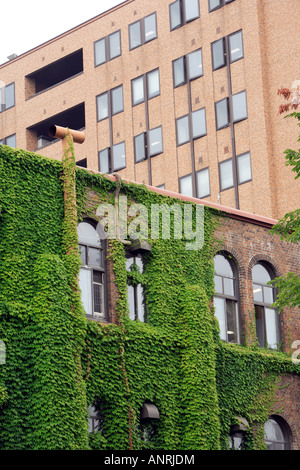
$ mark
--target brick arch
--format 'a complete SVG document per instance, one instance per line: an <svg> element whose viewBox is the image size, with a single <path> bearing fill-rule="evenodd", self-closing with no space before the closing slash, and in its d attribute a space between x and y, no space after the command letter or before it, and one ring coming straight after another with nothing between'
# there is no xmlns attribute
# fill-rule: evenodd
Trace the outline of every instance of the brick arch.
<svg viewBox="0 0 300 470"><path fill-rule="evenodd" d="M245 263L244 265L243 259L239 252L233 247L229 246L225 243L223 243L221 248L218 252L218 253L222 253L230 255L232 257L237 269L239 277L241 276L245 276L246 272Z"/></svg>
<svg viewBox="0 0 300 470"><path fill-rule="evenodd" d="M277 277L282 276L282 272L280 267L276 260L269 255L265 254L258 254L254 256L253 256L250 261L248 265L248 276L251 280L252 276L252 270L255 265L260 262L263 261L270 265L274 272L276 278Z"/></svg>

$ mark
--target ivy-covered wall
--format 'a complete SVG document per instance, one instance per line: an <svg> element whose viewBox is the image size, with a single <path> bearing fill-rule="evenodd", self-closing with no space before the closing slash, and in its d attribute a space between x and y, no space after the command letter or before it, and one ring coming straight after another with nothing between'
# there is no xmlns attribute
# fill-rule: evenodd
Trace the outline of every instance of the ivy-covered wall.
<svg viewBox="0 0 300 470"><path fill-rule="evenodd" d="M0 339L6 344L6 363L0 365L0 450L17 449L109 449L113 450L150 448L168 450L227 449L228 435L236 416L244 416L250 424L246 448L263 448L262 426L270 414L282 375L300 373L296 365L283 353L259 350L255 345L251 347L221 343L211 301L213 294L213 257L217 246L214 231L220 214L205 207L205 242L202 250L186 251L184 240L151 240L152 249L145 258L145 268L142 276L137 275L144 286L148 315L147 323L129 320L127 300L127 274L125 264L125 245L115 239L108 243L108 257L112 262L118 294L116 300L116 324L86 321L74 280L79 268L79 257L72 225L64 210L64 180L62 163L0 145ZM76 168L76 189L78 222L85 215L92 216L100 201L113 202L117 183L103 176ZM172 199L151 192L142 186L122 182L120 190L130 200L149 206L153 203L172 204ZM160 414L155 436L145 443L139 426L141 405L147 400L156 404ZM88 434L86 408L96 402L104 417L102 433ZM72 157L68 165L74 165Z"/></svg>

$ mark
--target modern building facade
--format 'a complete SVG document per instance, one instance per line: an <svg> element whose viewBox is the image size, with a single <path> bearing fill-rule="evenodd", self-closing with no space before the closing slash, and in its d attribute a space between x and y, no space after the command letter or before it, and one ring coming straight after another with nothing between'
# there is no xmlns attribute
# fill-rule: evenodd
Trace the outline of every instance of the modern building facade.
<svg viewBox="0 0 300 470"><path fill-rule="evenodd" d="M121 213L121 198L127 197L129 233L136 203L150 211L153 204L170 209L192 207L196 218L198 208L204 206L199 199L127 182L113 176L75 167L75 160L65 165L26 151L0 147L0 193L1 215L0 262L0 346L5 345L6 360L0 364L0 450L104 450L108 451L131 450L181 451L242 449L247 450L300 450L299 377L299 307L285 308L279 313L272 306L277 293L268 280L289 272L300 273L299 247L269 232L275 220L206 202L204 209L204 242L200 249L187 250L190 237L173 237L172 223L169 237L163 236L163 230L152 239L152 218L149 224L151 238L134 240L132 236L115 238L110 231L105 239L99 229L102 202Z"/></svg>
<svg viewBox="0 0 300 470"><path fill-rule="evenodd" d="M297 146L297 126L277 115L279 103L278 88L291 86L298 77L299 51L297 34L300 14L297 0L175 0L127 0L116 7L15 58L0 66L2 89L0 124L0 142L60 159L60 145L48 135L49 126L56 124L85 130L87 140L78 150L78 164L105 173L118 172L124 178L207 200L276 219L296 208L300 198L300 189L289 168L285 167L283 150Z"/></svg>

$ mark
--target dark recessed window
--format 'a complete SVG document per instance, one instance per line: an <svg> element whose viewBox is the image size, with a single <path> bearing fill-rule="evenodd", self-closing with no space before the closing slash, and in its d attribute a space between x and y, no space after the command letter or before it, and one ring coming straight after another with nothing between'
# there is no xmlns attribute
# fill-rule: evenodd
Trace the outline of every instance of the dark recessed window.
<svg viewBox="0 0 300 470"><path fill-rule="evenodd" d="M3 112L15 106L15 83L11 83L11 84L5 86L1 88L0 89L0 112Z"/></svg>
<svg viewBox="0 0 300 470"><path fill-rule="evenodd" d="M209 10L210 12L220 8L233 1L235 0L209 0Z"/></svg>
<svg viewBox="0 0 300 470"><path fill-rule="evenodd" d="M159 69L154 69L156 70L151 71L144 75L136 78L132 80L132 101L133 105L139 104L145 101L145 99L150 99L155 97L159 95L160 93Z"/></svg>
<svg viewBox="0 0 300 470"><path fill-rule="evenodd" d="M206 135L206 117L205 108L194 111L189 115L184 116L176 120L177 142L178 146L188 142L192 139L196 139Z"/></svg>
<svg viewBox="0 0 300 470"><path fill-rule="evenodd" d="M157 38L156 13L153 13L144 18L140 19L140 20L129 25L129 44L130 50L134 49L156 38Z"/></svg>
<svg viewBox="0 0 300 470"><path fill-rule="evenodd" d="M149 157L157 155L163 152L163 146L162 127L160 126L156 128L151 129L147 132L142 133L134 137L135 162L137 163L144 160Z"/></svg>
<svg viewBox="0 0 300 470"><path fill-rule="evenodd" d="M187 23L196 19L200 16L199 4L199 0L177 0L169 5L170 23L170 29L173 30Z"/></svg>
<svg viewBox="0 0 300 470"><path fill-rule="evenodd" d="M188 196L193 197L193 193L192 174L181 177L179 180L179 189L180 193L186 196Z"/></svg>
<svg viewBox="0 0 300 470"><path fill-rule="evenodd" d="M197 197L201 199L210 195L210 186L209 169L207 168L199 171L197 171Z"/></svg>
<svg viewBox="0 0 300 470"><path fill-rule="evenodd" d="M220 338L231 343L239 343L239 337L238 305L237 299L238 297L237 290L237 272L235 264L225 256L221 254L217 254L214 258L215 274L214 278L215 286L214 306L216 316L219 322L220 330Z"/></svg>
<svg viewBox="0 0 300 470"><path fill-rule="evenodd" d="M267 284L275 277L273 271L270 267L263 263L259 263L254 266L252 271L253 291L253 296L255 308L256 328L256 333L258 341L260 347L267 347L273 349L277 349L279 346L279 333L278 314L272 305L275 300L274 286Z"/></svg>
<svg viewBox="0 0 300 470"><path fill-rule="evenodd" d="M116 171L120 170L126 167L126 161L125 142L121 142L112 146L99 151L98 155L99 161L99 172L107 174Z"/></svg>
<svg viewBox="0 0 300 470"><path fill-rule="evenodd" d="M94 50L95 66L98 66L115 58L121 55L121 35L120 31L117 31L99 40L94 43Z"/></svg>
<svg viewBox="0 0 300 470"><path fill-rule="evenodd" d="M244 183L252 180L251 163L250 151L245 153L238 156L237 155L238 175L238 184L242 184Z"/></svg>
<svg viewBox="0 0 300 470"><path fill-rule="evenodd" d="M79 249L81 260L81 266L79 274L79 285L81 292L81 297L83 306L86 313L87 317L97 320L106 320L105 287L105 263L104 240L101 240L96 230L92 224L85 222L81 222L78 226Z"/></svg>
<svg viewBox="0 0 300 470"><path fill-rule="evenodd" d="M5 138L0 140L0 145L6 145L13 148L16 148L16 134L13 134L13 135L6 137Z"/></svg>
<svg viewBox="0 0 300 470"><path fill-rule="evenodd" d="M244 57L243 48L243 42L242 31L238 31L233 33L226 37L224 37L212 43L211 47L212 53L213 70L216 70L226 65L226 41L228 41L229 62L232 63Z"/></svg>
<svg viewBox="0 0 300 470"><path fill-rule="evenodd" d="M186 83L187 81L195 79L203 75L202 54L202 48L192 52L188 54L173 61L173 75L174 87L180 86Z"/></svg>
<svg viewBox="0 0 300 470"><path fill-rule="evenodd" d="M118 113L122 112L124 110L123 103L123 86L121 85L111 90L101 94L97 96L97 117L98 121L100 121Z"/></svg>

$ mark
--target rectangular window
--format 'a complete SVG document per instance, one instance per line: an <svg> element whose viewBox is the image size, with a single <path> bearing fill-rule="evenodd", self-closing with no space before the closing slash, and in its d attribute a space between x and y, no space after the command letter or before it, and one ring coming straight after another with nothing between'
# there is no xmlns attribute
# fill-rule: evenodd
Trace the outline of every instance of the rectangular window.
<svg viewBox="0 0 300 470"><path fill-rule="evenodd" d="M228 98L224 98L216 103L215 105L216 119L217 130L221 129L228 126L229 124L229 117L228 102Z"/></svg>
<svg viewBox="0 0 300 470"><path fill-rule="evenodd" d="M193 196L193 190L192 179L192 175L187 175L185 176L180 178L179 181L179 189L180 193L186 196L194 197Z"/></svg>
<svg viewBox="0 0 300 470"><path fill-rule="evenodd" d="M94 53L95 67L100 65L117 57L121 55L121 34L119 30L99 40L94 43Z"/></svg>
<svg viewBox="0 0 300 470"><path fill-rule="evenodd" d="M242 31L238 31L216 41L211 44L212 56L213 70L216 70L226 65L226 41L228 44L229 58L229 62L232 63L244 57L243 50L243 42Z"/></svg>
<svg viewBox="0 0 300 470"><path fill-rule="evenodd" d="M144 289L142 284L133 282L132 278L130 274L133 266L138 270L140 274L143 274L143 260L140 254L137 256L131 256L126 259L127 281L127 297L129 308L129 318L132 320L139 320L144 323L145 319L145 310L144 303L145 305L144 293Z"/></svg>
<svg viewBox="0 0 300 470"><path fill-rule="evenodd" d="M229 160L224 161L219 164L220 178L220 187L221 191L231 188L234 184L233 176L233 172L232 159L227 159Z"/></svg>
<svg viewBox="0 0 300 470"><path fill-rule="evenodd" d="M174 88L185 84L188 80L192 80L202 76L203 75L202 54L202 48L192 52L188 54L173 61L173 76Z"/></svg>
<svg viewBox="0 0 300 470"><path fill-rule="evenodd" d="M146 159L146 151L145 132L134 137L134 142L135 158L135 162L137 163Z"/></svg>
<svg viewBox="0 0 300 470"><path fill-rule="evenodd" d="M97 99L97 117L98 121L105 119L123 111L124 110L123 103L123 85L115 88L109 91L97 96L96 101Z"/></svg>
<svg viewBox="0 0 300 470"><path fill-rule="evenodd" d="M196 19L200 16L199 4L199 0L177 0L169 5L170 25L170 29L173 30L187 23Z"/></svg>
<svg viewBox="0 0 300 470"><path fill-rule="evenodd" d="M232 95L232 106L233 118L233 122L237 122L243 120L247 118L247 108L246 91L245 91Z"/></svg>
<svg viewBox="0 0 300 470"><path fill-rule="evenodd" d="M159 68L154 70L144 75L136 78L132 80L132 100L133 106L141 103L145 101L145 99L150 99L155 97L159 95L160 93Z"/></svg>
<svg viewBox="0 0 300 470"><path fill-rule="evenodd" d="M202 109L192 112L192 124L193 138L195 139L203 136L206 135L206 115L205 108L202 108Z"/></svg>
<svg viewBox="0 0 300 470"><path fill-rule="evenodd" d="M13 135L6 137L5 138L0 140L0 145L6 145L13 148L16 148L16 134L13 134Z"/></svg>
<svg viewBox="0 0 300 470"><path fill-rule="evenodd" d="M102 173L107 174L111 172L110 165L110 149L108 148L105 149L99 152L99 171Z"/></svg>
<svg viewBox="0 0 300 470"><path fill-rule="evenodd" d="M241 184L252 180L250 151L248 152L237 156L238 174L238 183Z"/></svg>
<svg viewBox="0 0 300 470"><path fill-rule="evenodd" d="M176 120L177 138L177 144L178 146L186 143L190 141L189 124L189 116L187 115Z"/></svg>
<svg viewBox="0 0 300 470"><path fill-rule="evenodd" d="M159 154L163 152L162 129L160 125L159 127L149 130L149 155L152 156Z"/></svg>
<svg viewBox="0 0 300 470"><path fill-rule="evenodd" d="M230 3L235 0L209 0L209 12L211 12L219 8L224 6L229 3Z"/></svg>
<svg viewBox="0 0 300 470"><path fill-rule="evenodd" d="M156 38L157 38L156 13L153 13L142 19L129 25L129 46L130 50L134 49Z"/></svg>
<svg viewBox="0 0 300 470"><path fill-rule="evenodd" d="M113 167L113 171L116 171L122 169L126 167L126 161L125 146L125 142L124 142L117 144L113 145L112 150Z"/></svg>
<svg viewBox="0 0 300 470"><path fill-rule="evenodd" d="M210 188L209 169L207 168L197 172L197 195L199 199L206 197L210 195Z"/></svg>
<svg viewBox="0 0 300 470"><path fill-rule="evenodd" d="M15 83L12 83L0 89L0 112L2 112L11 108L15 106ZM1 80L0 83L1 85Z"/></svg>

